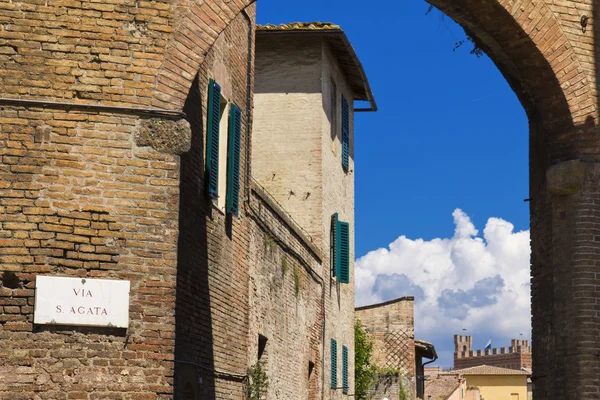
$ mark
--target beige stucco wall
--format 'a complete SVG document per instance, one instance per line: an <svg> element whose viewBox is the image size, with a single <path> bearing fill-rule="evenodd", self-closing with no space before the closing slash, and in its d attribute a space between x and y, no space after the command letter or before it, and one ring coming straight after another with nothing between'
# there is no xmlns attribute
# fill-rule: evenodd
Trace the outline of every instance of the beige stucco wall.
<svg viewBox="0 0 600 400"><path fill-rule="evenodd" d="M325 43L315 38L305 39L297 35L290 39L272 35L267 38L257 36L256 49L254 124L252 144L252 175L309 235L323 254L319 272L325 283L325 324L324 349L325 399L340 399L354 396L354 264L354 185L352 92ZM350 283L340 285L330 274L330 229L331 215L336 212L341 220L350 224ZM346 95L350 108L350 150L349 173L344 173L341 162L341 134L332 139L330 120L331 80L336 81L338 107L339 129L341 133L341 94ZM331 354L330 341L333 337L338 343L338 389L330 389ZM342 392L342 345L348 346L348 394Z"/></svg>
<svg viewBox="0 0 600 400"><path fill-rule="evenodd" d="M525 375L503 376L497 376L481 375L479 376L465 376L469 387L474 386L479 388L481 397L486 400L527 400L527 384ZM511 397L512 394L517 394L519 398Z"/></svg>

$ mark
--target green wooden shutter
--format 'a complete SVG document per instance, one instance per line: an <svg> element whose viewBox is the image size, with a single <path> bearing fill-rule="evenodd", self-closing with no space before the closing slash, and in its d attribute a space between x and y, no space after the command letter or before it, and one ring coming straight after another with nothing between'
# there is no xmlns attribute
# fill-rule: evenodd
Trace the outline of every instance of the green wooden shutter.
<svg viewBox="0 0 600 400"><path fill-rule="evenodd" d="M349 105L345 97L342 94L342 165L345 172L348 172L349 168Z"/></svg>
<svg viewBox="0 0 600 400"><path fill-rule="evenodd" d="M238 215L240 180L240 157L241 149L240 145L241 137L241 126L242 124L241 111L237 106L232 104L230 108L229 125L228 161L227 180L226 212Z"/></svg>
<svg viewBox="0 0 600 400"><path fill-rule="evenodd" d="M206 162L207 177L208 181L207 187L209 196L214 199L218 198L219 150L219 134L220 112L220 99L221 91L220 87L214 80L210 79L209 82L207 124L207 139Z"/></svg>
<svg viewBox="0 0 600 400"><path fill-rule="evenodd" d="M335 339L331 339L331 388L333 389L337 388L337 343Z"/></svg>
<svg viewBox="0 0 600 400"><path fill-rule="evenodd" d="M343 393L348 393L348 348L344 345L342 348L342 365L343 373L342 371L343 379Z"/></svg>
<svg viewBox="0 0 600 400"><path fill-rule="evenodd" d="M349 224L345 222L338 222L338 227L336 230L338 233L338 242L339 254L337 258L339 265L339 272L337 278L340 283L349 283L350 267L350 233Z"/></svg>
<svg viewBox="0 0 600 400"><path fill-rule="evenodd" d="M334 277L338 275L338 271L339 267L338 262L339 259L338 250L339 247L337 243L338 229L338 214L336 213L331 216L331 257L333 275Z"/></svg>

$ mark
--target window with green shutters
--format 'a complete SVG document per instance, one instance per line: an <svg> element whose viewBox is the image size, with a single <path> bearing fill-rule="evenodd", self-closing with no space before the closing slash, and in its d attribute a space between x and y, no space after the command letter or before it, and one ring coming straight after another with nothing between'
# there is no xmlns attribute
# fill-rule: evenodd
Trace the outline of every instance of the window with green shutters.
<svg viewBox="0 0 600 400"><path fill-rule="evenodd" d="M331 339L331 388L336 390L337 386L337 343L335 339Z"/></svg>
<svg viewBox="0 0 600 400"><path fill-rule="evenodd" d="M343 393L348 393L348 349L345 345L343 346L342 347L342 379Z"/></svg>
<svg viewBox="0 0 600 400"><path fill-rule="evenodd" d="M331 229L332 233L331 235L332 245L331 257L333 266L333 276L336 277L338 282L343 283L349 283L350 267L350 232L349 223L345 222L339 221L337 212L332 215Z"/></svg>
<svg viewBox="0 0 600 400"><path fill-rule="evenodd" d="M350 148L349 139L349 106L348 102L342 94L342 165L345 172L349 172L349 152Z"/></svg>
<svg viewBox="0 0 600 400"><path fill-rule="evenodd" d="M239 207L240 177L241 139L242 113L240 108L222 98L220 85L211 78L208 85L207 118L207 133L206 163L207 189L209 197L213 199L214 203L221 211L238 215Z"/></svg>
<svg viewBox="0 0 600 400"><path fill-rule="evenodd" d="M219 155L219 139L220 111L221 89L219 85L214 80L210 79L209 83L207 111L207 137L206 166L207 178L208 182L207 187L209 196L214 199L218 198Z"/></svg>
<svg viewBox="0 0 600 400"><path fill-rule="evenodd" d="M236 105L231 105L230 110L228 145L227 183L226 207L227 213L232 213L237 216L238 215L240 180L240 155L241 149L240 145L241 135L241 111Z"/></svg>

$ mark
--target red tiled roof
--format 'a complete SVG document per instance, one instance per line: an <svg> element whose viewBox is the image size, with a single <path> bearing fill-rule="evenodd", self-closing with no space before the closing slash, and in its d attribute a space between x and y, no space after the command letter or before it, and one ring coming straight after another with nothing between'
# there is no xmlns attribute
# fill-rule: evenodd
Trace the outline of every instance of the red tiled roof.
<svg viewBox="0 0 600 400"><path fill-rule="evenodd" d="M486 365L482 365L463 369L453 370L444 372L443 374L448 375L513 375L520 375L527 376L532 374L526 371L504 368Z"/></svg>

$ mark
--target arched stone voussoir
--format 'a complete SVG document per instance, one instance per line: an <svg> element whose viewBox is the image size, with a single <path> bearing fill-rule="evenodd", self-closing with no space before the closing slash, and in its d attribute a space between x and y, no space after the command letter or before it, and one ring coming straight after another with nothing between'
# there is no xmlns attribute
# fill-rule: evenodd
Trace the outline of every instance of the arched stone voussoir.
<svg viewBox="0 0 600 400"><path fill-rule="evenodd" d="M173 7L174 12L173 33L167 45L161 67L157 75L155 85L153 103L155 107L171 109L182 109L194 79L206 55L214 43L221 34L238 15L257 0L179 0Z"/></svg>
<svg viewBox="0 0 600 400"><path fill-rule="evenodd" d="M529 119L542 123L546 129L557 131L566 129L581 124L591 116L595 117L597 105L594 100L592 87L587 80L581 64L555 16L543 2L528 0L519 1L509 0L426 0L462 26L497 66L517 95L526 111Z"/></svg>

